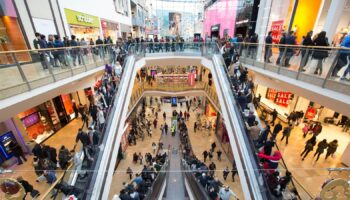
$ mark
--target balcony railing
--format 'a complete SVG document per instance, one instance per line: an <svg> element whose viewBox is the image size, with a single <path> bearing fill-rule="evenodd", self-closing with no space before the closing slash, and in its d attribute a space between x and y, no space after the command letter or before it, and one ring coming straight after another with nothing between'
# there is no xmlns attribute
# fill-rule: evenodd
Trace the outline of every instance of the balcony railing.
<svg viewBox="0 0 350 200"><path fill-rule="evenodd" d="M0 52L0 72L1 76L0 93L0 99L4 99L45 85L95 69L106 64L110 64L116 60L116 56L113 52L111 45L98 45L94 46L84 46L31 50L9 51Z"/></svg>
<svg viewBox="0 0 350 200"><path fill-rule="evenodd" d="M290 78L302 81L324 88L345 94L350 95L350 78L349 80L350 66L349 61L350 49L347 48L316 46L284 45L269 45L253 43L236 43L231 45L233 45L236 51L240 56L240 62L248 66L256 67L265 70L286 76Z"/></svg>

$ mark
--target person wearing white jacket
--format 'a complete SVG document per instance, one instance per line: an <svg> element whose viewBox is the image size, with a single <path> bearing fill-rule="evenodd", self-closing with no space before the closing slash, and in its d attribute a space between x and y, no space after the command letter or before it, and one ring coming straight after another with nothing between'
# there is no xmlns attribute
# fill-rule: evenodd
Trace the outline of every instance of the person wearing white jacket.
<svg viewBox="0 0 350 200"><path fill-rule="evenodd" d="M99 127L101 131L102 130L105 122L105 119L104 114L101 108L98 108L97 117L99 123Z"/></svg>

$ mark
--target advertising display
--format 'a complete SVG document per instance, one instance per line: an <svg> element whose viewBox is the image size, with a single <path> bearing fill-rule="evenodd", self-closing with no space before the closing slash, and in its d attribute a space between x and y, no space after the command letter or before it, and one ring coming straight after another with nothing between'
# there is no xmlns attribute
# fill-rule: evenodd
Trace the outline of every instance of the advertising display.
<svg viewBox="0 0 350 200"><path fill-rule="evenodd" d="M174 12L170 12L169 15L169 35L176 36L181 35L181 13Z"/></svg>
<svg viewBox="0 0 350 200"><path fill-rule="evenodd" d="M159 34L159 30L157 29L159 29L158 25L159 27L158 18L156 17L152 17L154 18L146 19L145 22L145 33L149 35L157 35Z"/></svg>
<svg viewBox="0 0 350 200"><path fill-rule="evenodd" d="M204 19L204 35L212 36L211 35L211 28L213 25L220 24L220 28L219 33L220 37L224 37L224 31L226 28L226 34L232 37L234 36L234 32L236 21L236 16L238 0L219 0L211 6L205 10Z"/></svg>
<svg viewBox="0 0 350 200"><path fill-rule="evenodd" d="M172 97L171 100L171 105L172 107L176 107L177 105L177 97Z"/></svg>
<svg viewBox="0 0 350 200"><path fill-rule="evenodd" d="M9 146L11 142L15 142L17 145L17 142L12 132L10 131L0 136L0 147L1 153L5 159L8 159L12 157L12 152L9 147Z"/></svg>
<svg viewBox="0 0 350 200"><path fill-rule="evenodd" d="M283 20L278 20L280 21L273 21L271 27L272 35L272 39L273 43L278 44L280 40L282 32L283 32L284 22Z"/></svg>
<svg viewBox="0 0 350 200"><path fill-rule="evenodd" d="M266 95L266 98L271 100L275 102L276 104L284 107L288 107L290 100L294 99L293 98L293 94L289 92L284 92L278 91L274 89L268 88Z"/></svg>

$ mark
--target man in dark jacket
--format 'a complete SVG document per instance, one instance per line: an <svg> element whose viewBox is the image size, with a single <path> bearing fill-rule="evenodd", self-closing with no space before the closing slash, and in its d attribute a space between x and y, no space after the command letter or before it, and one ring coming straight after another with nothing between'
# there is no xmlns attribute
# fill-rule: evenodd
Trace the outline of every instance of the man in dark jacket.
<svg viewBox="0 0 350 200"><path fill-rule="evenodd" d="M313 31L309 31L302 41L302 45L304 46L306 46L301 49L301 54L302 56L300 66L300 71L304 72L305 70L304 68L307 64L309 57L310 54L311 56L311 49L307 49L308 46L313 46L312 35L313 35Z"/></svg>
<svg viewBox="0 0 350 200"><path fill-rule="evenodd" d="M276 62L276 65L279 65L283 56L285 50L285 46L280 46L279 49L279 55ZM286 43L285 38L286 40L286 33L284 33L286 32L282 33L282 37L280 39L279 44L281 45L285 45ZM283 64L283 61L282 62Z"/></svg>
<svg viewBox="0 0 350 200"><path fill-rule="evenodd" d="M289 62L292 57L293 56L295 52L295 48L289 47L288 47L286 51L285 57L285 61L284 65L285 67L289 67L290 66ZM292 31L286 36L285 40L285 44L288 45L296 45L296 43L295 36L293 31Z"/></svg>
<svg viewBox="0 0 350 200"><path fill-rule="evenodd" d="M274 127L272 135L272 138L275 139L280 131L281 131L283 127L282 126L279 120L278 122Z"/></svg>
<svg viewBox="0 0 350 200"><path fill-rule="evenodd" d="M271 63L270 59L272 55L272 49L271 51L272 47L272 31L269 31L268 35L265 39L265 50L264 61L268 63Z"/></svg>
<svg viewBox="0 0 350 200"><path fill-rule="evenodd" d="M90 102L89 110L89 114L90 114L92 118L94 123L97 123L97 106L95 104L91 103Z"/></svg>
<svg viewBox="0 0 350 200"><path fill-rule="evenodd" d="M38 191L33 188L33 187L28 181L24 180L22 176L19 176L17 179L17 180L23 187L25 191L25 197L24 195L23 199L26 199L27 193L30 193L31 197L34 198L40 195Z"/></svg>
<svg viewBox="0 0 350 200"><path fill-rule="evenodd" d="M65 66L69 66L68 65L65 59L64 54L65 53L63 49L61 50L56 50L55 56L56 55L57 55L59 62ZM62 42L60 37L57 35L53 36L55 37L55 41L53 43L54 47L57 48L62 48L64 47L64 43Z"/></svg>
<svg viewBox="0 0 350 200"><path fill-rule="evenodd" d="M12 141L11 141L9 145L9 148L13 154L17 159L18 161L18 165L19 165L23 164L22 159L21 161L21 157L26 163L27 159L25 157L22 149L16 142Z"/></svg>
<svg viewBox="0 0 350 200"><path fill-rule="evenodd" d="M275 122L276 118L277 120L278 113L275 108L271 113L272 118L271 123L272 126L274 126Z"/></svg>
<svg viewBox="0 0 350 200"><path fill-rule="evenodd" d="M40 144L35 144L34 148L32 150L33 155L36 157L41 159L42 157L43 159L43 153L42 148Z"/></svg>
<svg viewBox="0 0 350 200"><path fill-rule="evenodd" d="M80 66L81 64L81 58L80 49L78 48L72 48L71 53L71 54L73 61L73 65L76 66L76 60L78 57L78 62ZM76 40L76 36L74 35L71 36L70 46L74 47L79 46Z"/></svg>

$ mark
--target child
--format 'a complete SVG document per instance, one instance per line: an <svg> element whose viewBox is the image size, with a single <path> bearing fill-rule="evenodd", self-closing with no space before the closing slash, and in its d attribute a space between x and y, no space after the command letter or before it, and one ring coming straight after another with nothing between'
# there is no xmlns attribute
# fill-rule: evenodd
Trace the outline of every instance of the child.
<svg viewBox="0 0 350 200"><path fill-rule="evenodd" d="M303 133L303 137L305 138L309 130L309 124L307 123L305 123L303 128L302 129Z"/></svg>

